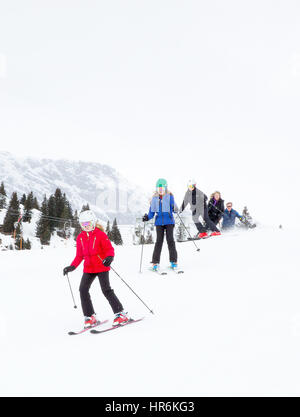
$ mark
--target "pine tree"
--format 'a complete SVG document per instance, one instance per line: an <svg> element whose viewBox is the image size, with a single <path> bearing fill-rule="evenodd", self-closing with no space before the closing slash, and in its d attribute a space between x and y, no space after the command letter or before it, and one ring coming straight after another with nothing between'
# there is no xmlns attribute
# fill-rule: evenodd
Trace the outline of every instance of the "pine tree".
<svg viewBox="0 0 300 417"><path fill-rule="evenodd" d="M133 244L136 245L144 244L145 242L145 238L143 238L143 231L144 229L140 222L140 219L137 219L134 231L133 240ZM145 224L144 225L145 227Z"/></svg>
<svg viewBox="0 0 300 417"><path fill-rule="evenodd" d="M6 193L5 189L4 184L5 183L1 182L0 191L0 209L4 209L6 206Z"/></svg>
<svg viewBox="0 0 300 417"><path fill-rule="evenodd" d="M44 217L49 215L48 214L48 202L46 197L45 195L42 205L41 210L42 214L37 224L36 235L39 238L42 245L48 245L50 242L51 234L48 217Z"/></svg>
<svg viewBox="0 0 300 417"><path fill-rule="evenodd" d="M56 201L54 195L52 195L49 197L48 204L48 214L50 218L49 219L49 224L50 232L53 233L55 229L55 228L58 224L58 222L56 218L55 220L56 214Z"/></svg>
<svg viewBox="0 0 300 417"><path fill-rule="evenodd" d="M0 187L0 194L1 194L5 196L7 196L4 185L3 181L2 180Z"/></svg>
<svg viewBox="0 0 300 417"><path fill-rule="evenodd" d="M3 231L6 233L13 233L14 231L14 223L18 221L20 214L20 209L18 197L16 192L15 191L12 195L4 220L3 225Z"/></svg>
<svg viewBox="0 0 300 417"><path fill-rule="evenodd" d="M178 226L177 233L176 232L177 241L180 242L185 241L187 238L187 233L185 228L183 224L181 222Z"/></svg>
<svg viewBox="0 0 300 417"><path fill-rule="evenodd" d="M78 213L76 209L74 216L74 221L73 221L75 229L74 232L73 236L75 240L76 238L77 240L77 236L81 233L81 228L79 222Z"/></svg>
<svg viewBox="0 0 300 417"><path fill-rule="evenodd" d="M40 206L36 197L34 197L33 204L33 208L39 210L40 210Z"/></svg>
<svg viewBox="0 0 300 417"><path fill-rule="evenodd" d="M24 193L20 201L20 205L21 203L24 207L25 206L26 200L26 194Z"/></svg>
<svg viewBox="0 0 300 417"><path fill-rule="evenodd" d="M66 199L65 203L61 218L64 220L73 220L73 216L71 207L69 202Z"/></svg>
<svg viewBox="0 0 300 417"><path fill-rule="evenodd" d="M256 226L256 224L254 223L252 218L249 212L247 207L245 206L243 210L242 215L241 223L245 226L249 228L255 228Z"/></svg>
<svg viewBox="0 0 300 417"><path fill-rule="evenodd" d="M123 242L120 231L118 227L116 217L113 222L112 228L111 231L111 236L110 240L114 242L117 245L123 245Z"/></svg>
<svg viewBox="0 0 300 417"><path fill-rule="evenodd" d="M21 248L21 240L23 239L21 227L20 223L19 223L16 229L15 245L15 249L16 248L20 250Z"/></svg>
<svg viewBox="0 0 300 417"><path fill-rule="evenodd" d="M89 204L87 202L87 204L82 206L81 212L85 211L90 210Z"/></svg>
<svg viewBox="0 0 300 417"><path fill-rule="evenodd" d="M23 245L23 249L30 250L31 248L31 243L29 239L29 238L25 241L24 241Z"/></svg>
<svg viewBox="0 0 300 417"><path fill-rule="evenodd" d="M110 223L108 219L106 228L105 232L110 240L111 240L111 234Z"/></svg>
<svg viewBox="0 0 300 417"><path fill-rule="evenodd" d="M141 225L139 223L138 225L135 229L135 234L139 239L142 234L142 231L143 229Z"/></svg>
<svg viewBox="0 0 300 417"><path fill-rule="evenodd" d="M65 201L61 191L59 188L57 188L54 195L55 201L56 213L55 217L61 218L65 205Z"/></svg>
<svg viewBox="0 0 300 417"><path fill-rule="evenodd" d="M27 197L24 206L24 210L23 222L28 222L30 223L32 215L33 201L34 199L33 192L30 192Z"/></svg>
<svg viewBox="0 0 300 417"><path fill-rule="evenodd" d="M62 218L66 219L73 220L73 213L70 202L67 199L65 193L63 195L64 207L62 215Z"/></svg>
<svg viewBox="0 0 300 417"><path fill-rule="evenodd" d="M154 243L153 240L152 234L150 230L148 230L145 242L147 244L152 244Z"/></svg>
<svg viewBox="0 0 300 417"><path fill-rule="evenodd" d="M67 230L66 230L72 221L73 219L73 215L71 206L69 202L66 197L65 192L62 197L63 208L61 213L60 216L61 220L57 220L58 235L64 238L67 238L67 234L68 234Z"/></svg>

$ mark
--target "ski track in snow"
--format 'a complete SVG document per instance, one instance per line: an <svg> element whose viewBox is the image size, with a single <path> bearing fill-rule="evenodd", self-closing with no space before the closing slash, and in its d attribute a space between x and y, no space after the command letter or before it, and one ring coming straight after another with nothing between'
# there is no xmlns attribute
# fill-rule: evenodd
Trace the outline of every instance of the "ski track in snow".
<svg viewBox="0 0 300 417"><path fill-rule="evenodd" d="M197 252L192 242L178 243L179 265L186 272L178 276L170 272L165 278L148 271L153 245L144 245L143 274L139 273L141 246L116 247L116 258L113 266L121 276L154 311L155 315L148 314L143 322L105 334L93 335L86 333L75 338L68 336L67 331L81 328L82 320L78 288L82 272L82 265L69 276L78 307L74 309L67 281L62 275L62 269L71 262L76 253L74 247L19 252L15 251L0 252L1 267L0 288L0 395L43 395L156 396L247 395L298 395L300 390L299 374L300 326L298 235L294 230L262 228L247 232L234 233L196 242L201 250ZM112 287L131 316L136 319L145 315L145 308L116 275L111 270L110 277ZM94 306L100 320L113 318L111 310L100 290L99 283L95 281L91 291ZM168 266L168 255L165 243L161 265Z"/></svg>

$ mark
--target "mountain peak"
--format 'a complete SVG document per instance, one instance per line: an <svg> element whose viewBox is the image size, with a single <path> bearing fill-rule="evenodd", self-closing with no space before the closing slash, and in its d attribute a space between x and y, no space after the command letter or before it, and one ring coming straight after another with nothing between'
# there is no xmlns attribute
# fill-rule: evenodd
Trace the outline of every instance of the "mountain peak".
<svg viewBox="0 0 300 417"><path fill-rule="evenodd" d="M117 217L118 222L122 224L134 222L135 218L145 211L147 207L147 199L142 189L131 183L112 167L96 162L89 162L80 160L76 161L65 159L54 159L30 157L22 158L16 157L12 153L0 151L0 168L1 180L5 185L8 196L15 190L20 197L23 193L28 194L31 190L41 202L45 194L48 197L55 192L55 188L60 188L66 195L72 206L73 210L80 210L83 204L89 203L90 206L103 221Z"/></svg>

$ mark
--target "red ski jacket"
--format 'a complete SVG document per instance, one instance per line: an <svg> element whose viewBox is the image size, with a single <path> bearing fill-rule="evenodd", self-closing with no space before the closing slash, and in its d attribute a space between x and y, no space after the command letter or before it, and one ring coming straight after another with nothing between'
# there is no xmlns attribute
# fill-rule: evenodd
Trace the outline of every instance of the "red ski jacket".
<svg viewBox="0 0 300 417"><path fill-rule="evenodd" d="M103 259L108 256L114 256L114 250L108 237L103 231L96 227L93 231L89 232L82 231L78 236L76 241L76 245L77 249L76 256L71 265L77 268L84 259L84 268L83 272L88 273L96 273L108 271L110 270L110 267L105 267L102 263Z"/></svg>

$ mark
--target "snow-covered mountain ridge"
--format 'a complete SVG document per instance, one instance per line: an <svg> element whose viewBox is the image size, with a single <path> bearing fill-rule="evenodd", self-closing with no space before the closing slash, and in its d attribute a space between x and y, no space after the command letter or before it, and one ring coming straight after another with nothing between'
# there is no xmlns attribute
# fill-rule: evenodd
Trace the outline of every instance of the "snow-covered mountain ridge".
<svg viewBox="0 0 300 417"><path fill-rule="evenodd" d="M19 197L32 191L37 198L41 201L44 195L50 196L58 186L66 195L72 206L73 210L80 210L83 204L88 203L101 219L106 220L116 217L120 224L132 223L137 216L144 212L148 204L148 200L142 189L131 183L123 176L110 166L99 163L79 161L30 158L19 158L7 152L0 152L0 180L4 182L8 197L14 191L18 192Z"/></svg>

